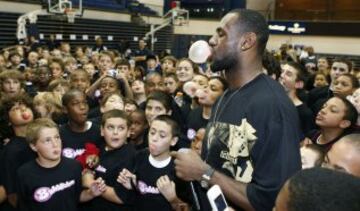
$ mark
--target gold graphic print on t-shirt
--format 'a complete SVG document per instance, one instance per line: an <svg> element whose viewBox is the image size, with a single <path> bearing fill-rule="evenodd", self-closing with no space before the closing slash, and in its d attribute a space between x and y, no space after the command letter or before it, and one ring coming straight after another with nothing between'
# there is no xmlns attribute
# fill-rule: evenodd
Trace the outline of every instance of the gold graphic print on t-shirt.
<svg viewBox="0 0 360 211"><path fill-rule="evenodd" d="M209 132L209 140L213 141L216 139L226 144L227 148L226 150L221 150L220 155L221 158L227 160L223 163L222 168L230 172L235 180L240 181L245 183L249 183L252 179L253 167L250 158L250 152L254 144L257 137L254 135L256 131L251 124L247 122L245 117L241 122L240 126L229 124L216 122L210 129Z"/></svg>

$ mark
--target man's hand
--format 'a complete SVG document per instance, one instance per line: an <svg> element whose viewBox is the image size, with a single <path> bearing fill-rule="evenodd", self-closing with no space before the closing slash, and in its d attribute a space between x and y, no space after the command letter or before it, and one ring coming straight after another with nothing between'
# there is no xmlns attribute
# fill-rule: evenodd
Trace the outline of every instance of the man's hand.
<svg viewBox="0 0 360 211"><path fill-rule="evenodd" d="M132 187L131 183L136 184L136 175L132 173L128 170L124 168L119 174L118 179L117 177L117 182L121 183L126 189L131 190L132 188Z"/></svg>
<svg viewBox="0 0 360 211"><path fill-rule="evenodd" d="M174 152L176 151L171 151L171 156L176 160L174 161L175 165L176 175L180 178L186 181L201 180L202 175L204 174L209 167L209 165L204 162L200 157L194 150L186 149L186 150Z"/></svg>
<svg viewBox="0 0 360 211"><path fill-rule="evenodd" d="M156 183L157 187L162 195L167 199L167 201L171 203L172 202L177 198L176 193L175 187L175 183L169 179L169 178L166 174L158 179Z"/></svg>

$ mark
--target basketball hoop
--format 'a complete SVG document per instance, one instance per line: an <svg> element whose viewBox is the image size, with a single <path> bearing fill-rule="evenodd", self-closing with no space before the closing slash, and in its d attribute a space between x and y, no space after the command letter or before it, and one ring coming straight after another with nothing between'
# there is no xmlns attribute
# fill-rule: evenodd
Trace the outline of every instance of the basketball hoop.
<svg viewBox="0 0 360 211"><path fill-rule="evenodd" d="M68 23L73 23L75 22L75 18L76 12L74 9L66 8L64 12L67 17Z"/></svg>
<svg viewBox="0 0 360 211"><path fill-rule="evenodd" d="M162 19L169 20L171 24L175 26L179 26L188 25L189 21L189 11L185 9L175 8L174 8L170 10L162 17L164 18Z"/></svg>

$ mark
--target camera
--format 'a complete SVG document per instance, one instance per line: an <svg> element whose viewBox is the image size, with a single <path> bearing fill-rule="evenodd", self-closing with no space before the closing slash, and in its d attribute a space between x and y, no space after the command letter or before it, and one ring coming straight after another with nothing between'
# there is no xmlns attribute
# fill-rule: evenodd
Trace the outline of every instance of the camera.
<svg viewBox="0 0 360 211"><path fill-rule="evenodd" d="M111 69L107 71L107 75L115 78L117 77L118 73L115 69Z"/></svg>

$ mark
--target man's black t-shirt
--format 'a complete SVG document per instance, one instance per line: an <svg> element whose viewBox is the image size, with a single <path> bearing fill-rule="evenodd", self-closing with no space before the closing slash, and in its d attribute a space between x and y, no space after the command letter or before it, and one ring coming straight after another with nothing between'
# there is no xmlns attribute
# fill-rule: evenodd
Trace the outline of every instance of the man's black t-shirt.
<svg viewBox="0 0 360 211"><path fill-rule="evenodd" d="M174 181L175 177L175 172L173 160L171 159L169 163L165 167L159 168L152 165L149 160L150 152L146 149L139 152L136 157L134 173L136 174L137 178L137 190L136 201L135 205L136 209L140 211L145 210L168 211L172 210L171 204L167 201L165 197L160 193L156 185L157 180L162 176L167 175L170 180Z"/></svg>
<svg viewBox="0 0 360 211"><path fill-rule="evenodd" d="M65 158L61 158L60 164L52 168L46 168L42 167L34 160L27 163L18 169L17 175L18 181L18 202L20 211L62 211L74 211L78 210L78 206L82 189L81 180L81 173L82 169L80 164L77 161Z"/></svg>
<svg viewBox="0 0 360 211"><path fill-rule="evenodd" d="M105 150L105 146L101 146L100 159L99 164L95 170L96 178L100 177L104 180L106 185L114 188L116 195L125 203L121 205L113 203L101 197L98 197L92 200L87 207L89 207L85 210L103 211L122 210L131 210L133 206L132 204L134 195L133 192L126 189L121 184L116 181L118 176L121 171L125 168L130 170L134 168L135 155L135 151L134 147L130 144L124 144L121 148L108 151Z"/></svg>
<svg viewBox="0 0 360 211"><path fill-rule="evenodd" d="M6 190L7 194L11 194L16 193L16 185L18 181L16 179L16 172L20 166L27 162L36 159L36 154L31 149L25 138L16 136L11 138L9 142L6 146L4 150L3 159L1 162L3 162L3 178L4 186Z"/></svg>
<svg viewBox="0 0 360 211"><path fill-rule="evenodd" d="M76 157L84 153L84 148L86 143L91 143L95 144L99 146L102 140L100 130L100 126L96 125L97 124L92 124L92 122L88 121L91 125L89 129L86 131L81 133L72 131L69 125L67 124L64 125L60 127L60 135L62 142L63 147L62 151L62 155L65 157L74 159Z"/></svg>
<svg viewBox="0 0 360 211"><path fill-rule="evenodd" d="M203 143L202 156L212 167L238 181L248 184L246 190L249 201L256 210L271 210L274 205L275 200L279 190L287 179L297 171L301 169L299 146L301 135L298 116L295 107L286 94L283 88L275 81L266 75L262 74L239 89L226 91L213 108L212 115L207 128L206 136ZM242 209L238 207L235 209Z"/></svg>

